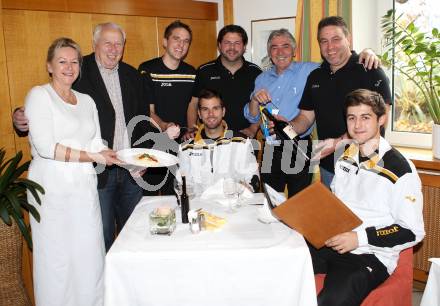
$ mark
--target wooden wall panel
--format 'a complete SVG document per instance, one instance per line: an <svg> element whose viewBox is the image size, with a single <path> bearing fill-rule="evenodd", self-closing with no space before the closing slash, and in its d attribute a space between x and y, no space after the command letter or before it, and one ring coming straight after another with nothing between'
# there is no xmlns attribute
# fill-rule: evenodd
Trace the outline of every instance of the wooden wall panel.
<svg viewBox="0 0 440 306"><path fill-rule="evenodd" d="M181 21L189 25L193 33L193 38L188 55L185 61L192 65L196 68L200 65L209 61L215 58L217 49L216 44L216 25L215 21L197 20L181 19ZM162 42L164 30L168 24L176 19L170 18L158 18L158 33L160 50L160 54L163 54Z"/></svg>
<svg viewBox="0 0 440 306"><path fill-rule="evenodd" d="M54 39L63 36L70 37L80 44L83 55L89 54L92 50L92 32L95 25L99 23L112 21L121 25L126 32L127 36L126 46L124 54L124 61L137 68L141 62L159 56L162 52L162 39L163 31L168 23L178 18L163 18L139 16L124 16L118 11L118 15L100 14L93 14L91 9L86 13L69 12L65 5L66 1L54 1L50 0L36 1L0 1L0 33L0 147L6 147L10 156L19 150L23 151L25 160L30 159L28 137L18 137L13 130L11 116L13 110L17 107L23 105L26 94L35 85L47 83L49 79L45 64L47 49ZM193 31L193 41L187 61L196 67L216 57L216 25L214 20L181 19L190 25ZM23 277L29 294L33 300L32 265L32 255L25 245L23 251ZM4 8L13 5L32 5L36 6L34 10ZM88 1L79 0L77 4L85 8ZM52 9L42 10L40 4L52 6ZM186 0L169 0L173 2L189 2ZM185 12L180 17L187 16ZM179 6L172 9L179 10ZM123 0L129 2L132 0Z"/></svg>
<svg viewBox="0 0 440 306"><path fill-rule="evenodd" d="M217 3L213 3L200 1L180 0L121 0L89 1L91 0L3 0L3 8L10 9L33 10L68 12L107 14L114 14L130 16L144 16L182 18L210 20L217 20L218 16L217 9Z"/></svg>
<svg viewBox="0 0 440 306"><path fill-rule="evenodd" d="M234 24L233 8L233 0L223 0L223 5L224 21L224 25Z"/></svg>
<svg viewBox="0 0 440 306"><path fill-rule="evenodd" d="M0 13L0 148L5 148L7 153L7 157L11 157L15 152L14 132L12 127L11 112L11 103L9 95L9 81L8 79L4 39L2 23L2 17Z"/></svg>
<svg viewBox="0 0 440 306"><path fill-rule="evenodd" d="M45 60L48 46L55 38L62 36L67 36L79 40L80 37L73 37L70 29L74 28L70 14L61 14L66 16L60 16L61 13L14 10L3 10L3 22L8 72L10 83L10 93L12 108L13 109L24 104L24 100L27 93L33 86L45 83L49 80L46 70ZM17 138L16 143L17 150L22 150L25 154L26 159L30 159L28 142L27 138Z"/></svg>
<svg viewBox="0 0 440 306"><path fill-rule="evenodd" d="M5 38L7 65L10 82L11 109L23 105L26 94L35 85L45 83L49 81L45 66L47 49L51 42L58 37L65 36L72 38L80 44L83 54L89 54L92 50L92 32L95 25L102 22L114 21L119 24L127 31L127 45L124 60L136 67L143 60L157 56L157 50L155 18L147 17L137 17L91 14L14 10L3 10L3 19ZM25 152L25 158L30 159L27 138L16 138L16 149ZM10 122L10 112L5 112Z"/></svg>

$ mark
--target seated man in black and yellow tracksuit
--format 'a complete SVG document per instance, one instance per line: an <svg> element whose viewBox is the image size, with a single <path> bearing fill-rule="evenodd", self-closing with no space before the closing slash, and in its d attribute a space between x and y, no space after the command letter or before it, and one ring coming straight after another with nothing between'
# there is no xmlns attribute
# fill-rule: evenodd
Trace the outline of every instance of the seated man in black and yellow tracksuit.
<svg viewBox="0 0 440 306"><path fill-rule="evenodd" d="M347 129L352 141L345 149L335 164L335 176L331 185L332 191L352 211L362 220L362 224L352 231L339 234L326 241L326 246L318 250L310 246L315 273L327 273L323 289L318 296L318 305L360 305L366 296L392 274L396 267L401 251L417 244L425 235L422 211L423 201L420 179L413 164L389 144L380 134L380 127L386 122L386 109L384 101L379 93L363 89L358 89L348 94L345 103Z"/></svg>
<svg viewBox="0 0 440 306"><path fill-rule="evenodd" d="M200 94L198 105L198 114L202 123L199 127L197 134L189 143L185 143L180 146L178 157L179 161L180 173L186 176L187 181L191 183L198 188L197 193L203 192L207 188L214 185L218 180L226 178L234 178L240 180L245 180L256 192L259 183L258 172L258 164L255 157L251 140L238 135L234 136L233 131L227 129L227 124L223 120L226 110L222 100L220 94L213 90L203 89Z"/></svg>

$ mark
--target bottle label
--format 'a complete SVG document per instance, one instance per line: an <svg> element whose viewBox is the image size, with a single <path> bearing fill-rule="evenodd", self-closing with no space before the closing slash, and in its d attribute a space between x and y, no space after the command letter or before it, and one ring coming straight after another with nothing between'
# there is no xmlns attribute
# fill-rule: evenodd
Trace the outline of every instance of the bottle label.
<svg viewBox="0 0 440 306"><path fill-rule="evenodd" d="M283 128L283 132L291 139L293 140L297 135L297 134L291 125L288 125Z"/></svg>

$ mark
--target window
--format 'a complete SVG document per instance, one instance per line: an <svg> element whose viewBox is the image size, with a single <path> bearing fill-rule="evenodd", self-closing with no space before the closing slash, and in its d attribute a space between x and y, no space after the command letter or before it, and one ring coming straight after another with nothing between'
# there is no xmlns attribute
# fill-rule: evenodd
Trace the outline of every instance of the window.
<svg viewBox="0 0 440 306"><path fill-rule="evenodd" d="M422 98L422 96L417 87L404 75L396 69L393 69L393 78L392 82L393 86L394 102L393 109L391 113L391 121L388 125L387 137L393 144L426 147L431 147L431 142L432 120L429 114L428 107ZM395 16L403 16L397 21L404 26L412 22L423 32L430 32L434 28L440 29L440 1L436 0L394 0ZM394 50L394 60L397 66L407 60L402 49L396 46Z"/></svg>

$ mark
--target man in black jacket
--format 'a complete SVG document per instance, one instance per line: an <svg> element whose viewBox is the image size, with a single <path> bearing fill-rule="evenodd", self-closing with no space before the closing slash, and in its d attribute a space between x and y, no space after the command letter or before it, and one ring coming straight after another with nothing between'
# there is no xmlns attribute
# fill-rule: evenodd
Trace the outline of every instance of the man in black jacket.
<svg viewBox="0 0 440 306"><path fill-rule="evenodd" d="M145 89L144 83L137 70L131 66L121 61L125 42L125 32L117 24L107 23L96 26L93 35L94 53L84 57L83 65L81 71L81 76L73 87L79 91L89 94L95 102L97 107L101 129L102 138L108 142L108 146L116 151L129 148L143 135L149 131L149 125L146 121L136 125L130 137L126 127L132 118L141 115L149 115L149 105L151 98ZM120 167L115 167L107 169L98 176L98 189L100 199L106 249L109 249L113 241L115 233L115 219L118 231L122 228L142 196L142 189L134 181L128 171ZM144 142L141 146L147 146Z"/></svg>
<svg viewBox="0 0 440 306"><path fill-rule="evenodd" d="M135 125L133 129L129 128L133 124L129 124L132 119L137 119L141 116L149 116L149 105L152 99L139 72L131 66L121 61L125 43L125 32L119 25L112 23L104 23L96 26L93 33L93 53L84 57L80 76L72 87L77 91L90 95L95 102L98 112L102 137L108 147L116 151L136 146L145 147L150 147L151 143L146 142L136 143L142 136L153 130L148 122L142 121ZM108 167L98 175L98 191L100 200L105 242L107 252L114 240L116 230L120 231L142 196L142 189L133 179L129 171L117 166ZM26 132L28 127L21 108L14 112L14 125L19 131Z"/></svg>

